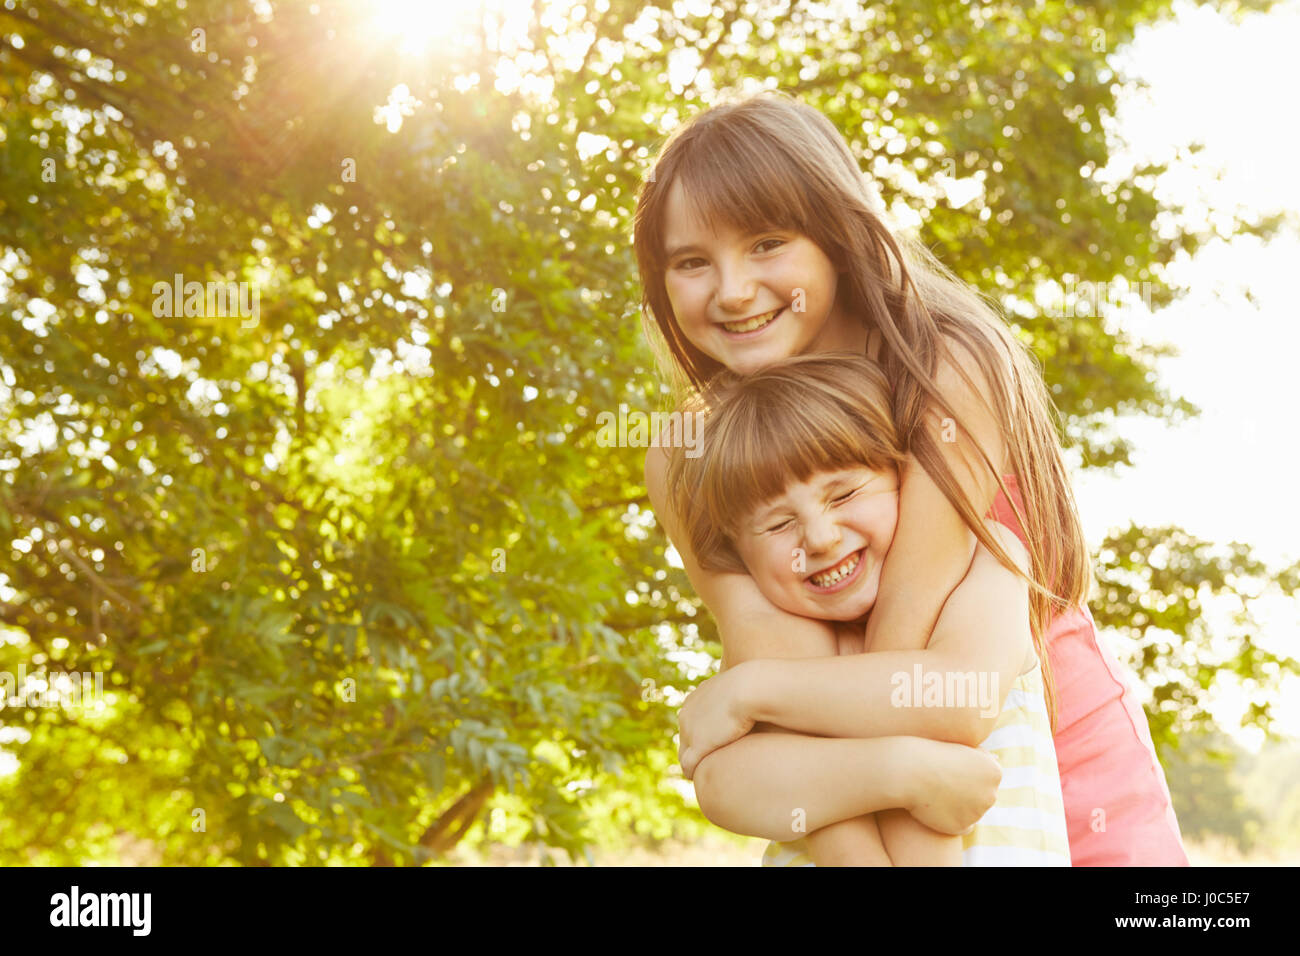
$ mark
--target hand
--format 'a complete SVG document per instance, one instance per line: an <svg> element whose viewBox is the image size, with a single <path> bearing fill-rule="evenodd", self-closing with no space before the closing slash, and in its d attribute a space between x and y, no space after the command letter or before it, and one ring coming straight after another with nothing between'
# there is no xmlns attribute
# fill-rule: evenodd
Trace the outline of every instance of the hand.
<svg viewBox="0 0 1300 956"><path fill-rule="evenodd" d="M679 735L679 763L686 779L691 780L700 761L710 753L746 735L754 726L756 720L746 712L744 693L750 673L748 662L730 668L700 684L685 700L678 713Z"/></svg>
<svg viewBox="0 0 1300 956"><path fill-rule="evenodd" d="M953 835L961 835L970 831L981 817L994 805L1003 770L995 757L980 749L946 742L918 739L910 752L914 757L911 798L906 807L917 821L938 832Z"/></svg>

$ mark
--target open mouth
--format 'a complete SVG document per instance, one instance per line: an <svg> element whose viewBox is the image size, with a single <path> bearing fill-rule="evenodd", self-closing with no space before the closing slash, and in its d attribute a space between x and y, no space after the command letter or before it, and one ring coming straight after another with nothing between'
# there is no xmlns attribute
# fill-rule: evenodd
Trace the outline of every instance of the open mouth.
<svg viewBox="0 0 1300 956"><path fill-rule="evenodd" d="M860 575L865 564L865 548L854 552L833 567L808 577L805 583L814 591L820 594L832 593L846 587Z"/></svg>
<svg viewBox="0 0 1300 956"><path fill-rule="evenodd" d="M774 322L785 309L782 307L751 319L730 323L723 323L723 327L730 335L748 335L756 333Z"/></svg>

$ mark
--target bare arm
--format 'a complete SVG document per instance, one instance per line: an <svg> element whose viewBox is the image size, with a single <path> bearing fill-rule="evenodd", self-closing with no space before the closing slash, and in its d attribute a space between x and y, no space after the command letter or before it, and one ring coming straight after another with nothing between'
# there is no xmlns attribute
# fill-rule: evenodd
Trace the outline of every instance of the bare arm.
<svg viewBox="0 0 1300 956"><path fill-rule="evenodd" d="M926 752L909 761L886 760L880 751L881 741L831 741L796 734L752 734L716 751L694 776L697 796L708 819L730 830L782 840L791 839L791 813L801 807L808 817L807 833L829 824L883 808L906 806L936 829L957 833L964 831L991 805L997 784L982 787L990 775L1001 777L994 761L978 751L913 739L909 744ZM724 645L723 672L759 658L786 658L820 652L833 663L837 648L834 629L828 624L788 614L770 605L748 575L708 573L700 569L687 547L678 547L689 578L718 621ZM646 484L657 513L671 540L682 542L664 492L667 458L660 449L650 448L646 460ZM920 779L926 782L907 805L902 798ZM934 727L932 712L914 723ZM933 736L961 737L960 727ZM940 763L946 768L941 774L933 771ZM888 711L887 697L879 704Z"/></svg>
<svg viewBox="0 0 1300 956"><path fill-rule="evenodd" d="M867 625L866 646L873 651L922 652L945 600L969 567L977 539L924 470L914 464L903 477L899 529L882 570L882 594ZM783 612L767 601L749 575L706 572L698 566L677 527L666 492L667 453L652 447L646 455L645 479L656 514L681 555L688 577L718 623L724 650L723 671L746 661L810 656L811 648L828 647L825 657L836 654L830 625ZM978 653L973 662L960 659L967 646L954 646L958 660L931 661L922 656L889 658L860 666L859 672L872 681L862 689L862 700L878 709L878 723L870 726L872 735L913 735L976 745L981 740L969 714L947 708L903 709L889 707L888 696L873 698L873 692L889 687L892 674L921 665L968 668L978 666ZM958 348L954 354L963 360L960 368L941 360L937 373L938 388L995 463L1000 463L1004 452L995 418L963 376L988 391L979 370L968 354ZM978 508L988 511L997 486L987 468L970 464L978 458L970 437L954 433L955 442L939 442L957 478ZM932 412L928 425L946 434L944 420ZM936 588L932 576L943 582Z"/></svg>
<svg viewBox="0 0 1300 956"><path fill-rule="evenodd" d="M787 842L824 827L892 807L903 807L934 830L955 835L969 829L994 803L1002 772L994 759L976 749L916 738L831 739L779 733L751 734L709 755L698 767L694 781L701 810L710 821L733 832ZM778 765L782 771L774 776L767 765Z"/></svg>
<svg viewBox="0 0 1300 956"><path fill-rule="evenodd" d="M677 549L691 583L716 620L723 645L723 673L747 662L817 657L833 665L837 658L838 644L833 624L791 614L772 606L749 575L706 571L700 567L676 524L666 491L667 456L662 449L652 447L646 452L645 481L657 517ZM887 695L874 702L880 712L882 729L875 733L855 736L921 736L964 743L969 731L960 717L950 721L945 711L899 713L889 705ZM893 662L879 673L885 685L898 663ZM918 651L902 662L909 666L925 661Z"/></svg>
<svg viewBox="0 0 1300 956"><path fill-rule="evenodd" d="M962 866L962 844L960 838L941 834L921 823L906 810L892 809L833 825L808 837L809 852L816 865L887 865L874 861L883 856L893 866ZM1020 626L989 633L990 648L1005 647L1004 660L1013 661L1019 656L1027 663L1032 662L1032 637L1028 627L1027 586L1000 565L982 546L973 560L974 575L969 572L959 587L992 587L1016 608L1024 608L1026 613L1020 617ZM982 701L985 727L990 733L1009 691L1009 681L998 680L991 688L991 699ZM989 521L990 530L1027 574L1029 569L1028 554L1010 530ZM949 599L940 617L941 626L946 616L960 622L968 606L961 596ZM977 694L989 694L989 684L980 682L977 674L973 684ZM982 623L978 617L962 622L975 628ZM945 631L942 626L932 640L944 641Z"/></svg>
<svg viewBox="0 0 1300 956"><path fill-rule="evenodd" d="M917 650L926 646L944 604L964 576L974 555L977 539L954 506L915 458L911 456L901 477L900 508L897 530L881 572L880 594L866 627L867 648L882 651ZM986 381L974 359L961 347L955 347L954 361L940 360L935 385L970 431L960 430L932 402L923 426L934 437L948 467L980 516L989 512L999 487L975 446L979 445L1001 473L1006 453ZM959 368L970 377L970 385L963 379Z"/></svg>
<svg viewBox="0 0 1300 956"><path fill-rule="evenodd" d="M857 660L851 673L840 673L852 683L866 681L850 691L865 708L827 715L809 714L814 721L826 716L823 726L835 726L846 715L855 723L851 734L916 734L975 745L987 734L980 708L888 708L894 675L919 665L932 670L969 670L986 662L978 643L952 642L941 657L926 658L923 651L933 623L955 583L968 568L976 539L924 470L914 464L904 478L902 513L917 520L903 521L883 573L882 587L893 593L894 616L902 622L887 628L889 603L879 604L867 633L874 649L910 649L911 653L884 659L872 654ZM678 547L689 577L718 621L724 647L724 669L763 657L770 668L775 659L801 655L805 646L827 640L826 625L786 614L770 605L747 575L711 575L698 568L688 550ZM788 766L789 746L816 748L809 738L789 737L779 750L763 736L739 741L710 753L711 766L730 765L728 773L711 773L696 782L702 805L714 805L714 784L726 786L750 806L760 795L745 782L747 773L766 766L756 779L802 779ZM939 370L939 388L996 463L1002 460L1000 437L989 413L959 374L942 363ZM679 542L662 488L667 458L652 448L646 462L647 483L655 508L670 537ZM991 502L995 485L987 470L949 459L958 481L975 482L974 475L986 475L989 488L963 484L977 506ZM941 591L925 589L917 568L951 582ZM806 698L791 709L817 711L823 702ZM909 559L928 547L938 551L938 557ZM965 366L973 381L980 382L978 369ZM958 440L954 452L971 450ZM933 601L928 613L923 606L927 596ZM903 614L901 608L920 609L919 613ZM861 786L848 780L836 786ZM784 831L772 839L790 839ZM943 421L935 416L934 427L942 427Z"/></svg>
<svg viewBox="0 0 1300 956"><path fill-rule="evenodd" d="M919 652L874 652L836 660L751 661L737 668L732 677L741 707L757 719L773 722L800 732L838 737L864 737L886 732L898 721L883 718L871 699L884 695L889 711L951 711L962 715L968 728L966 742L976 745L991 733L1010 685L1023 670L1032 644L1029 620L1028 587L1022 579L1002 566L991 552L981 546L965 579L946 604L928 648ZM1023 570L1028 569L1028 554L1011 532L989 521L990 530ZM998 689L997 701L983 700L968 690L982 686ZM926 687L941 687L942 706L934 706ZM918 657L924 662L914 669L906 665Z"/></svg>
<svg viewBox="0 0 1300 956"><path fill-rule="evenodd" d="M918 822L906 809L888 809L842 821L809 833L804 840L807 853L817 867L840 866L960 866L962 862L962 842L960 837L941 834ZM864 627L836 622L834 626L840 655L864 653Z"/></svg>
<svg viewBox="0 0 1300 956"><path fill-rule="evenodd" d="M781 733L767 733L747 736L713 754L699 765L694 782L701 810L710 821L733 832L789 843L828 826L880 810L904 805L911 798L905 791L906 741L897 737L866 740L840 740ZM769 774L767 764L779 764L783 771L776 775ZM731 799L736 792L749 794L751 799Z"/></svg>
<svg viewBox="0 0 1300 956"><path fill-rule="evenodd" d="M911 785L911 799L899 804L928 829L954 835L974 823L995 801L997 784L986 790L982 767L960 761L988 757L973 748L914 738L847 739L766 734L748 736L704 756L694 774L701 805L710 820L732 831L787 841L795 837L790 822L801 809L809 832L828 822L845 820L874 808L885 811L878 798L889 795L888 780L896 767L893 750L867 751L856 746L889 741L905 747L913 776L892 794L897 798ZM1027 585L982 547L966 579L945 607L927 655L945 654L950 643L978 645L977 666L962 671L970 679L961 685L972 697L973 732L981 741L992 731L1013 681L1032 658ZM852 669L895 651L842 658L839 669L828 668L826 659L750 662L739 666L733 674L768 665L778 706L760 711L766 719L812 733L838 733L851 728L813 725L800 711L813 712L813 702L851 722L862 695ZM945 826L930 815L927 796L941 806L954 796L949 788L963 786L953 774L972 773L967 795L980 802L967 806L960 826ZM899 859L897 847L938 847L938 835L891 823L880 830L892 857ZM1029 557L1009 530L997 528L994 533L1024 570ZM865 774L860 760L869 752L882 761L875 775ZM951 760L950 770L937 774L926 771L936 761ZM942 673L942 686L957 687ZM900 709L938 710L924 705Z"/></svg>

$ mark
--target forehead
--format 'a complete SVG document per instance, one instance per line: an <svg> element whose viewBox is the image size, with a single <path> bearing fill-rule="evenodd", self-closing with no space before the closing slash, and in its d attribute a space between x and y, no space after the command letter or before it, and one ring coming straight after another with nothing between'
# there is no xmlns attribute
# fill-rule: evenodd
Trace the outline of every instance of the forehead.
<svg viewBox="0 0 1300 956"><path fill-rule="evenodd" d="M691 243L701 242L710 237L725 238L738 235L743 231L734 224L723 221L707 222L697 207L688 201L686 191L679 178L670 186L665 203L664 234L665 248Z"/></svg>

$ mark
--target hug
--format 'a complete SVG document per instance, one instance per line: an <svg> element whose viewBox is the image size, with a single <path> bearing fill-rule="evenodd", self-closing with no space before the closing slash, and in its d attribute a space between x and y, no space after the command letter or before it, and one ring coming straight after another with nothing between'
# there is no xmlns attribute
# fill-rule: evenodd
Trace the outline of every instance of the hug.
<svg viewBox="0 0 1300 956"><path fill-rule="evenodd" d="M722 635L722 671L690 694L680 712L680 763L707 817L729 830L770 839L765 865L1187 865L1179 828L1142 709L1110 650L1100 643L1086 602L1094 578L1058 435L1056 413L1034 357L981 295L952 274L924 246L887 228L875 198L842 136L823 115L783 94L769 92L707 110L668 138L639 197L634 235L648 335L679 410L700 414L697 458L673 453L671 440L646 452L646 481L653 506ZM897 674L984 674L1000 699L995 709L955 698L939 706L899 707L890 701Z"/></svg>

